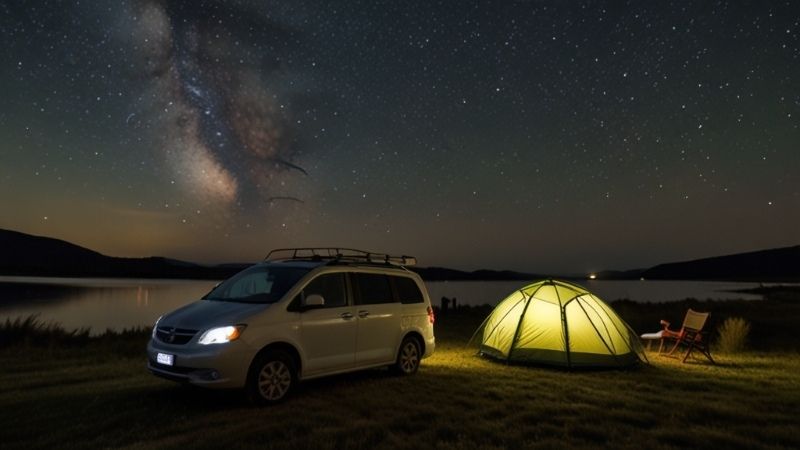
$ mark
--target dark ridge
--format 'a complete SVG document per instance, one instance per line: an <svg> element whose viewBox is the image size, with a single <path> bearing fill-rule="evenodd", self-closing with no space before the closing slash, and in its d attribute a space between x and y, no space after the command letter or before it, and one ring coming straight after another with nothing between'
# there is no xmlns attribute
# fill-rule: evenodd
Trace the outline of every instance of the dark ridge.
<svg viewBox="0 0 800 450"><path fill-rule="evenodd" d="M224 279L241 270L242 265L218 266L205 266L183 261L161 257L133 258L123 258L111 257L59 239L31 235L14 231L0 229L0 274L16 276L99 277L156 278Z"/></svg>
<svg viewBox="0 0 800 450"><path fill-rule="evenodd" d="M540 275L512 271L478 270L470 272L453 269L437 267L409 267L409 269L417 273L426 281L501 281L532 280L546 278Z"/></svg>
<svg viewBox="0 0 800 450"><path fill-rule="evenodd" d="M641 273L641 277L648 279L716 280L759 281L781 281L785 282L800 281L800 245L794 246L700 259L690 261L661 264L648 269Z"/></svg>
<svg viewBox="0 0 800 450"><path fill-rule="evenodd" d="M618 280L624 280L639 279L642 277L642 273L647 269L634 269L632 270L611 270L603 271L596 273L597 279Z"/></svg>
<svg viewBox="0 0 800 450"><path fill-rule="evenodd" d="M250 265L246 263L224 264L210 266L161 257L135 258L123 258L111 257L62 240L0 229L0 275L81 277L163 278L210 279L225 279ZM620 279L707 280L789 282L800 282L800 246L781 248L658 265L651 268L625 271L604 271L596 274L598 279ZM545 275L512 271L478 270L472 272L439 267L408 267L427 281L479 281L530 281L549 277Z"/></svg>

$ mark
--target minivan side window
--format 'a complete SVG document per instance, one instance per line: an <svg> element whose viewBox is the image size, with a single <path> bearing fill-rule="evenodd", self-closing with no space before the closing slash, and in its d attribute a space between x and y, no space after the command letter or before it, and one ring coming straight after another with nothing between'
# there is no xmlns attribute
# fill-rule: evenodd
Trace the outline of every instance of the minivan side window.
<svg viewBox="0 0 800 450"><path fill-rule="evenodd" d="M374 304L391 303L395 302L389 278L387 275L380 274L356 273L353 275L358 294L357 299L357 304Z"/></svg>
<svg viewBox="0 0 800 450"><path fill-rule="evenodd" d="M404 304L422 303L424 300L423 295L415 281L409 277L393 276L391 278L393 282L395 290L396 298Z"/></svg>
<svg viewBox="0 0 800 450"><path fill-rule="evenodd" d="M344 274L339 273L333 274L326 274L319 276L311 281L295 299L292 303L291 310L299 309L302 304L301 299L314 294L321 295L325 301L324 308L333 308L347 306L347 300L345 292L345 281Z"/></svg>

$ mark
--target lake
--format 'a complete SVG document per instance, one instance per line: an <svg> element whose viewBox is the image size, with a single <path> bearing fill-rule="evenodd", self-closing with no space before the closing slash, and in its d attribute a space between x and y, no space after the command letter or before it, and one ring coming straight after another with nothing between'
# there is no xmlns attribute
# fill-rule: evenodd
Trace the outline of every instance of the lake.
<svg viewBox="0 0 800 450"><path fill-rule="evenodd" d="M65 329L91 328L93 333L101 333L107 328L115 330L140 326L151 326L159 316L187 303L199 299L215 285L217 281L201 280L124 279L16 277L0 276L0 320L38 314L41 320L59 322ZM760 296L730 292L728 291L758 287L757 283L681 281L650 281L586 280L579 283L606 301L624 298L639 302L657 302L676 301L688 298L723 300L728 299L743 299L760 300ZM460 305L496 304L511 292L529 283L521 281L446 281L427 283L432 303L439 306L441 297L457 298Z"/></svg>

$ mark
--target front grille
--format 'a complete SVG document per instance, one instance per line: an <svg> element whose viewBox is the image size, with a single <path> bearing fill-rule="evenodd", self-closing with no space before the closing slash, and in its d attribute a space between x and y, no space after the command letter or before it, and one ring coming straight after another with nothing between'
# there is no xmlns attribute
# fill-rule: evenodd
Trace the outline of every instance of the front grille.
<svg viewBox="0 0 800 450"><path fill-rule="evenodd" d="M197 330L183 329L166 326L159 326L156 331L156 336L159 341L169 344L178 345L183 345L190 341L193 336L197 333Z"/></svg>

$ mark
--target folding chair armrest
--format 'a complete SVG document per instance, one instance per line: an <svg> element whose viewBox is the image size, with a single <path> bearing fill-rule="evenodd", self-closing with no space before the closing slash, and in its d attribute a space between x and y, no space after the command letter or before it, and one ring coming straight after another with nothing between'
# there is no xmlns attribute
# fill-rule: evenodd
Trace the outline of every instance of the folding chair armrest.
<svg viewBox="0 0 800 450"><path fill-rule="evenodd" d="M665 325L661 332L662 338L669 339L682 339L685 334L685 330L682 329L678 330L671 330Z"/></svg>

